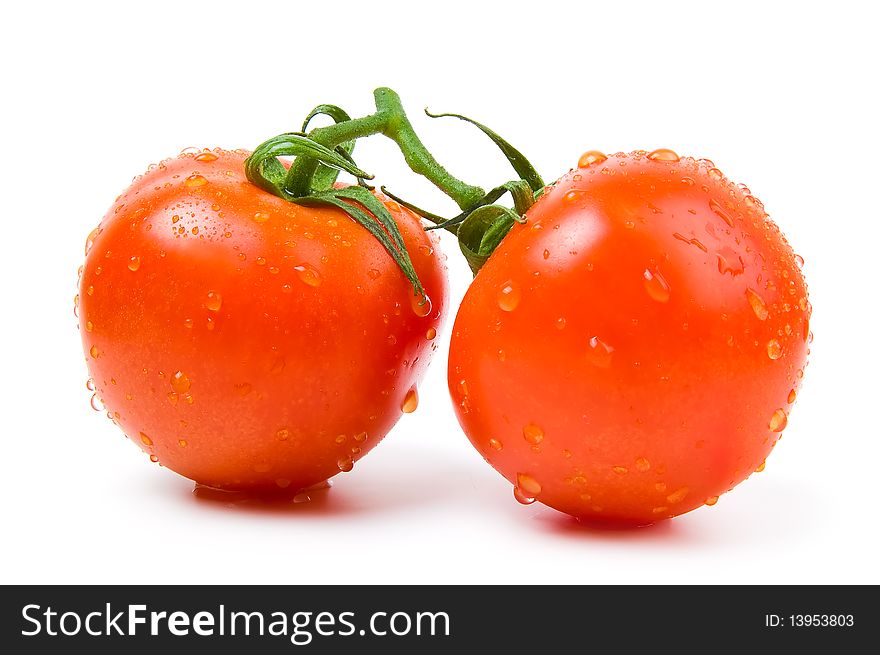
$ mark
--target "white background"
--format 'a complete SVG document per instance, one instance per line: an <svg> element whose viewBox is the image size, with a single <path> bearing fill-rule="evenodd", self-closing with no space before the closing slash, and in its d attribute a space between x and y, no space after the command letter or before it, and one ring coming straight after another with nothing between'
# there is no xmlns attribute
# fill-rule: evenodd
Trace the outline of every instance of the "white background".
<svg viewBox="0 0 880 655"><path fill-rule="evenodd" d="M10 4L4 10L0 48L2 67L2 357L0 582L450 583L454 582L701 583L877 583L880 450L876 421L878 349L878 167L877 38L865 3L602 3L361 2L186 2ZM481 460L458 428L446 390L445 363L451 316L440 353L421 390L422 405L318 502L273 509L235 508L194 499L190 482L152 464L89 404L85 366L71 308L84 239L119 192L149 164L189 146L252 147L269 136L298 127L300 118L317 102L336 102L358 116L370 112L374 86L398 89L428 147L460 177L487 187L510 176L495 149L476 131L453 121L429 121L420 107L464 113L487 122L526 152L549 181L570 168L583 151L670 147L682 154L711 158L730 178L749 184L806 260L816 335L805 384L782 443L759 473L715 505L651 528L611 532L586 529L538 503L526 508L514 502L509 485ZM397 192L448 213L450 202L405 170L392 144L377 137L359 146L358 163L383 175ZM470 279L453 241L446 241L455 307Z"/></svg>

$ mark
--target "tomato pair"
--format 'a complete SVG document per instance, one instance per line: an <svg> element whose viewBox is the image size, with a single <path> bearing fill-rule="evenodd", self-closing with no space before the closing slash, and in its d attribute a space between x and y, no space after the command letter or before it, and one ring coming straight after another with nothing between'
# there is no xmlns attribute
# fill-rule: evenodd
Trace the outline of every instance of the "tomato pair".
<svg viewBox="0 0 880 655"><path fill-rule="evenodd" d="M436 348L434 342L448 308L445 268L435 243L409 205L364 188L366 176L351 160L353 138L380 131L396 140L412 165L460 203L466 216L501 217L497 223L444 222L458 235L476 275L455 318L448 369L450 391L459 421L474 446L511 484L520 503L540 502L589 521L645 524L709 504L762 466L787 424L808 356L810 306L799 260L749 189L732 183L709 161L680 158L670 150L611 155L588 151L576 168L547 188L519 153L482 125L523 178L486 193L452 178L418 142L392 90L376 90L377 114L353 121L338 107L322 104L313 112L332 116L334 126L274 137L254 151L193 150L153 167L120 197L89 238L78 298L78 316L92 385L114 422L155 461L199 483L223 489L298 491L351 468L418 402L417 387ZM506 189L526 213L524 217L492 204ZM333 184L337 167L353 172L360 184L346 189ZM275 156L299 156L291 166Z"/></svg>

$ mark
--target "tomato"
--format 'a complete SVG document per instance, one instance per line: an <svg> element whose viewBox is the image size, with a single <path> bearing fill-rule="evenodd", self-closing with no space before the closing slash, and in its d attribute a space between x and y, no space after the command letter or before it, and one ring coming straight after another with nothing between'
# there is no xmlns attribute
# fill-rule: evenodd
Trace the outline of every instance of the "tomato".
<svg viewBox="0 0 880 655"><path fill-rule="evenodd" d="M243 171L247 152L218 150L187 153L151 168L120 196L89 239L80 284L78 317L91 381L114 422L153 460L201 484L226 489L300 489L347 470L381 440L403 413L415 409L418 384L436 347L433 342L447 309L446 267L416 215L381 196L398 226L429 300L421 305L412 286L378 240L339 209L298 206L265 192L248 182Z"/></svg>
<svg viewBox="0 0 880 655"><path fill-rule="evenodd" d="M684 158L665 150L608 156L590 152L531 207L524 223L515 225L473 280L455 320L448 370L450 390L459 421L476 449L511 483L520 502L538 501L574 516L593 521L646 524L708 505L762 466L785 427L800 384L808 352L810 307L799 259L749 190L728 181L710 161Z"/></svg>

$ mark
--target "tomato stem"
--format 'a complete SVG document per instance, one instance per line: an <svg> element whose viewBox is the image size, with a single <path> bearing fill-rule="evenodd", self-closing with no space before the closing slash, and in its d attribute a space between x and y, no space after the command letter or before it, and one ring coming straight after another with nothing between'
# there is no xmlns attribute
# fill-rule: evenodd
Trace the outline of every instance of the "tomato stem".
<svg viewBox="0 0 880 655"><path fill-rule="evenodd" d="M408 166L416 173L425 177L463 209L475 206L486 193L480 188L466 183L451 175L430 153L419 138L407 117L398 94L389 88L382 87L374 91L377 112L364 117L341 121L329 126L314 129L307 135L314 141L332 150L341 144L375 134L383 134L397 144ZM319 166L318 160L300 156L291 167L285 188L294 197L308 195L313 177Z"/></svg>

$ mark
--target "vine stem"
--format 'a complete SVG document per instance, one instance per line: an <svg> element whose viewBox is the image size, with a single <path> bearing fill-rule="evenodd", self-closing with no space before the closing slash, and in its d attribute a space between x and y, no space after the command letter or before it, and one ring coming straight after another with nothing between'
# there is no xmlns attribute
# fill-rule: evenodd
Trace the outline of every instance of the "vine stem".
<svg viewBox="0 0 880 655"><path fill-rule="evenodd" d="M314 129L309 134L310 138L331 150L343 143L375 134L382 134L395 142L403 155L408 166L416 173L422 175L453 200L463 211L476 206L485 195L485 191L479 187L468 184L450 174L433 156L419 139L407 117L398 94L389 88L382 87L373 91L377 111L373 114ZM311 181L320 164L314 158L298 157L290 168L285 187L293 196L304 196L309 194Z"/></svg>

